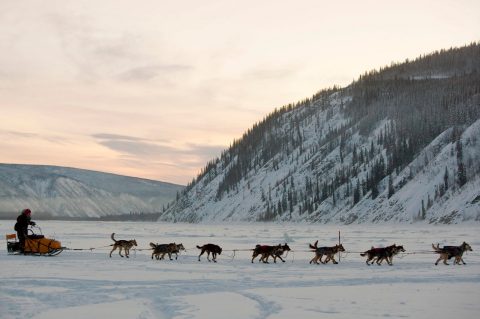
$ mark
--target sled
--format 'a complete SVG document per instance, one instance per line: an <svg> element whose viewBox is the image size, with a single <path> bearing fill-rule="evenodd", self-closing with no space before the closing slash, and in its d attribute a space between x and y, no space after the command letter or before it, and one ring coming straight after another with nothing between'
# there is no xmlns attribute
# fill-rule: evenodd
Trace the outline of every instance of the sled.
<svg viewBox="0 0 480 319"><path fill-rule="evenodd" d="M25 255L48 256L54 256L60 254L64 248L62 247L60 242L53 239L46 238L40 234L35 234L30 228L29 230L30 234L26 235L25 242L23 253L21 248L20 243L17 239L16 234L6 234L7 250L8 254L18 255L22 254Z"/></svg>

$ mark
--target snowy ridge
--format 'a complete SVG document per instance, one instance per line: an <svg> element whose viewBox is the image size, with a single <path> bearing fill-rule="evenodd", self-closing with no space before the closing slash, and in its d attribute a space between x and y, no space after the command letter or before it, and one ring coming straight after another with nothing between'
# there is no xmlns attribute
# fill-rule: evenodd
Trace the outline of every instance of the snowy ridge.
<svg viewBox="0 0 480 319"><path fill-rule="evenodd" d="M204 170L160 218L161 221L205 222L218 221L282 221L324 223L365 223L398 222L460 223L466 221L480 221L480 145L477 139L480 134L480 45L475 44L470 47L452 50L454 57L447 51L404 64L366 74L346 88L334 88L319 92L310 99L277 110L249 130L218 158L209 163Z"/></svg>
<svg viewBox="0 0 480 319"><path fill-rule="evenodd" d="M451 130L449 129L438 137L419 154L412 163L397 176L392 184L400 189L389 199L386 187L386 179L383 183L384 190L376 200L365 198L348 213L358 216L360 222L367 222L388 221L411 222L421 220L422 200L426 214L426 220L433 223L456 223L464 221L480 221L480 202L473 202L480 194L480 179L478 175L473 180L462 186L462 189L453 189L449 191L440 199L427 208L428 199L434 200L436 187L444 182L444 173L447 168L451 180L455 178L454 173L457 166L457 158L452 150L454 146L449 137ZM480 159L480 145L473 132L480 133L480 120L478 120L465 131L461 138L464 146L464 153L467 153L470 160L478 163ZM411 170L416 176L400 188L399 184L406 180Z"/></svg>
<svg viewBox="0 0 480 319"><path fill-rule="evenodd" d="M29 165L0 164L0 214L5 217L15 215L23 208L28 207L32 209L37 217L99 217L109 215L117 215L135 213L151 213L160 212L163 206L172 200L179 189L183 186L149 180L85 170L61 167Z"/></svg>

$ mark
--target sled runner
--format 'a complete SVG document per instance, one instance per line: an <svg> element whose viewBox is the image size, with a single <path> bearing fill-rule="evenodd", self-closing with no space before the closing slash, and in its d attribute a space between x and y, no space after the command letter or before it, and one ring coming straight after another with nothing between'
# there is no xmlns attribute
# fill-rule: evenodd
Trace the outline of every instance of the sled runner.
<svg viewBox="0 0 480 319"><path fill-rule="evenodd" d="M6 234L7 248L8 254L20 255L21 254L27 255L50 256L54 256L60 254L64 248L62 247L60 242L53 239L46 238L41 234L35 234L32 229L29 229L29 233L25 239L25 243L23 251L19 241L18 242L16 234Z"/></svg>

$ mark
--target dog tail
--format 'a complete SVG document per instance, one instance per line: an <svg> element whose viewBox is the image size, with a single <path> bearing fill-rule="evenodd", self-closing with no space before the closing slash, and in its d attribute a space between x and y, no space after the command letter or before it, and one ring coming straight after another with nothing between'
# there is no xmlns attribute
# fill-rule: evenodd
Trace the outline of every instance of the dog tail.
<svg viewBox="0 0 480 319"><path fill-rule="evenodd" d="M365 253L360 253L361 256L366 256L367 252L363 252Z"/></svg>
<svg viewBox="0 0 480 319"><path fill-rule="evenodd" d="M115 242L117 242L114 238L114 234L116 233L112 233L111 235L111 239Z"/></svg>
<svg viewBox="0 0 480 319"><path fill-rule="evenodd" d="M155 244L151 242L150 245L153 249L155 249L157 245L155 245Z"/></svg>
<svg viewBox="0 0 480 319"><path fill-rule="evenodd" d="M432 247L435 252L441 252L441 248L440 250L439 245L438 243L436 247L432 242Z"/></svg>
<svg viewBox="0 0 480 319"><path fill-rule="evenodd" d="M196 247L199 249L201 249L203 248L197 245Z"/></svg>
<svg viewBox="0 0 480 319"><path fill-rule="evenodd" d="M316 250L317 246L316 248L314 245L309 244L309 248L315 250Z"/></svg>

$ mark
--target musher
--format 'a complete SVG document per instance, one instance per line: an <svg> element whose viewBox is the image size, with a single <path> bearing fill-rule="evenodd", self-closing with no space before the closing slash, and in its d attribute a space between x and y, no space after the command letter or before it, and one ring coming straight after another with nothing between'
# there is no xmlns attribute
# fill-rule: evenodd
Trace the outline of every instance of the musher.
<svg viewBox="0 0 480 319"><path fill-rule="evenodd" d="M31 210L27 208L23 210L21 214L17 217L17 221L14 227L15 231L17 232L17 236L19 240L21 252L23 252L24 251L25 239L27 235L27 230L29 225L35 226L36 224L35 222L31 221Z"/></svg>

